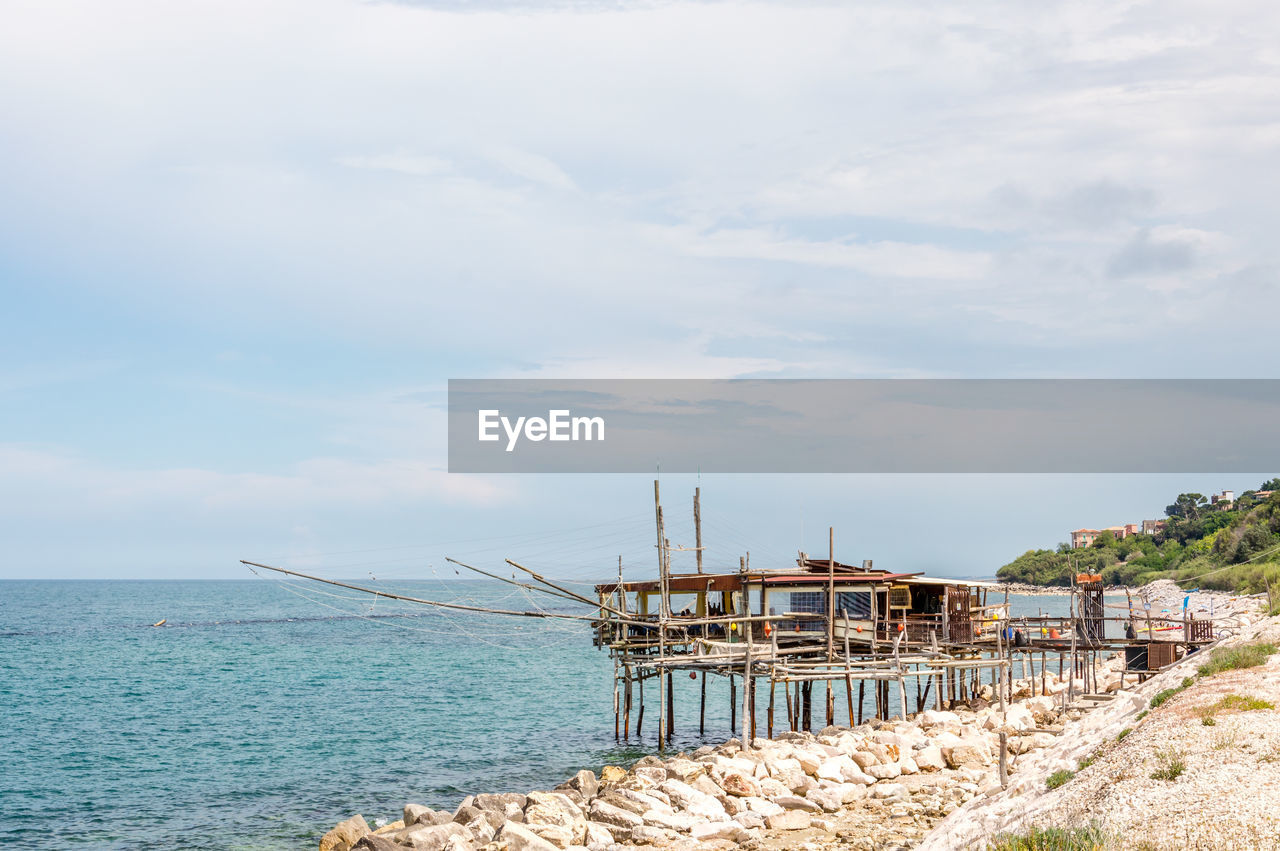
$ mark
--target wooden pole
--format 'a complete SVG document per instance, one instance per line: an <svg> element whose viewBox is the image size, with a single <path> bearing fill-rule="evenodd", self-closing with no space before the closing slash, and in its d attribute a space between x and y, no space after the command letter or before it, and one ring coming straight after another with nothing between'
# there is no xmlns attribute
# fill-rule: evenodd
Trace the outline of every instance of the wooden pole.
<svg viewBox="0 0 1280 851"><path fill-rule="evenodd" d="M850 637L850 627L847 609L843 609L844 633L845 679L849 726L854 726L854 709L852 691Z"/></svg>
<svg viewBox="0 0 1280 851"><path fill-rule="evenodd" d="M636 732L638 739L642 737L642 726L645 708L644 695L644 681L643 668L639 673L639 701L640 705L637 719Z"/></svg>
<svg viewBox="0 0 1280 851"><path fill-rule="evenodd" d="M1002 789L1007 789L1008 785L1007 764L1007 732L1001 731L999 734L999 778Z"/></svg>
<svg viewBox="0 0 1280 851"><path fill-rule="evenodd" d="M629 665L625 667L626 682L625 685L624 708L624 740L629 740L630 728L630 716L632 704L632 693L633 689L631 669Z"/></svg>
<svg viewBox="0 0 1280 851"><path fill-rule="evenodd" d="M674 725L674 680L672 671L668 671L666 677L667 682L666 689L667 710L666 717L666 730L667 740L671 741L673 737Z"/></svg>
<svg viewBox="0 0 1280 851"><path fill-rule="evenodd" d="M754 683L751 674L752 655L753 645L751 624L746 624L746 643L743 679L743 725L742 748L750 751L750 731L755 721L751 718L753 702L752 689Z"/></svg>
<svg viewBox="0 0 1280 851"><path fill-rule="evenodd" d="M865 680L859 678L858 687L858 696L857 725L860 726L863 722L865 702Z"/></svg>
<svg viewBox="0 0 1280 851"><path fill-rule="evenodd" d="M694 511L696 558L697 574L703 574L703 552L700 509L700 487L696 487L695 490L693 513Z"/></svg>
<svg viewBox="0 0 1280 851"><path fill-rule="evenodd" d="M658 625L659 653L664 659L666 655L665 637L668 600L666 590L666 562L662 516L660 501L659 481L655 479L654 484L656 536L658 552L660 589ZM665 695L666 683L659 669L659 702L658 743L659 751L663 751L666 738L666 731L664 714L666 699Z"/></svg>
<svg viewBox="0 0 1280 851"><path fill-rule="evenodd" d="M757 738L757 701L756 678L752 676L750 687L751 698L750 705L750 738L752 742Z"/></svg>
<svg viewBox="0 0 1280 851"><path fill-rule="evenodd" d="M706 692L707 674L704 670L701 677L700 711L699 730L699 737L705 736L705 720L706 698Z"/></svg>
<svg viewBox="0 0 1280 851"><path fill-rule="evenodd" d="M793 733L796 729L795 716L791 697L790 680L783 680L784 690L784 701L786 705L788 726Z"/></svg>
<svg viewBox="0 0 1280 851"><path fill-rule="evenodd" d="M737 709L736 686L734 677L731 673L729 677L731 722L730 727L731 734L736 733L737 723Z"/></svg>
<svg viewBox="0 0 1280 851"><path fill-rule="evenodd" d="M835 611L834 588L834 527L829 527L829 551L828 574L827 605L827 657L829 661L834 659L834 615ZM832 720L828 717L828 726ZM831 707L831 700L827 702Z"/></svg>
<svg viewBox="0 0 1280 851"><path fill-rule="evenodd" d="M769 701L767 718L768 730L768 735L771 740L774 735L775 696L776 684L775 675L771 672L770 679Z"/></svg>

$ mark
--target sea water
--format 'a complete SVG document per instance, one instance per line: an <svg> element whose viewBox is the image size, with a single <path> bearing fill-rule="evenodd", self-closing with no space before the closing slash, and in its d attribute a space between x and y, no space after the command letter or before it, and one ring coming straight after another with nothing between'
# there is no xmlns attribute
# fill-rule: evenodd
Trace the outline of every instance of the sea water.
<svg viewBox="0 0 1280 851"><path fill-rule="evenodd" d="M359 812L372 824L396 819L405 802L452 808L468 793L551 788L582 768L629 762L656 749L657 688L649 692L642 740L634 738L637 691L631 743L615 743L611 661L593 646L588 623L447 611L288 583L245 581L0 581L0 722L5 752L0 777L0 844L37 848L310 848L337 822ZM698 736L700 683L676 676L675 749L687 749L731 738L728 685L724 678L708 677L706 735ZM523 610L546 604L501 584L487 582L401 583L395 589L430 598ZM1065 613L1066 597L1015 598L1015 614Z"/></svg>

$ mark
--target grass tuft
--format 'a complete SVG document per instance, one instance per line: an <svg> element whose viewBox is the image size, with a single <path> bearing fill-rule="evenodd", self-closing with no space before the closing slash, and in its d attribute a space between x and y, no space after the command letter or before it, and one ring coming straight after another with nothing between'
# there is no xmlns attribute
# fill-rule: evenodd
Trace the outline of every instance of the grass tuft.
<svg viewBox="0 0 1280 851"><path fill-rule="evenodd" d="M1213 704L1199 709L1202 724L1206 726L1212 726L1216 724L1215 715L1224 712L1242 712L1274 709L1274 705L1270 702L1256 697L1234 694L1230 694L1223 697Z"/></svg>
<svg viewBox="0 0 1280 851"><path fill-rule="evenodd" d="M1201 677L1208 677L1225 671L1253 667L1264 664L1269 656L1277 652L1276 644L1266 642L1255 644L1216 649L1212 652L1208 661L1199 667L1198 672Z"/></svg>
<svg viewBox="0 0 1280 851"><path fill-rule="evenodd" d="M1132 732L1132 728L1123 728L1117 735L1116 739L1117 743L1121 742Z"/></svg>
<svg viewBox="0 0 1280 851"><path fill-rule="evenodd" d="M1061 769L1050 774L1046 779L1046 788L1050 790L1057 789L1072 779L1076 774L1076 772L1068 769Z"/></svg>
<svg viewBox="0 0 1280 851"><path fill-rule="evenodd" d="M1239 745L1239 736L1233 731L1223 731L1214 736L1213 750L1222 750L1233 749Z"/></svg>
<svg viewBox="0 0 1280 851"><path fill-rule="evenodd" d="M1165 749L1157 752L1157 769L1150 775L1152 779L1173 781L1185 771L1186 766L1184 761L1180 755L1172 749Z"/></svg>
<svg viewBox="0 0 1280 851"><path fill-rule="evenodd" d="M1195 681L1190 677L1186 677L1179 686L1163 690L1157 693L1152 699L1150 703L1150 708L1155 709L1162 705L1170 699L1193 685Z"/></svg>
<svg viewBox="0 0 1280 851"><path fill-rule="evenodd" d="M1095 823L1087 827L1075 828L1031 828L1027 832L1018 834L999 834L988 847L988 851L1097 851L1107 846L1107 837Z"/></svg>

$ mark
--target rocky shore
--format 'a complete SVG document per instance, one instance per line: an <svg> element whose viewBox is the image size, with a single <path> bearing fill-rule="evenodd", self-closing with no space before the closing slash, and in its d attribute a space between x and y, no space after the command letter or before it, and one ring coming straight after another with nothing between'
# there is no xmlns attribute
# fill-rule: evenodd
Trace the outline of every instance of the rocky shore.
<svg viewBox="0 0 1280 851"><path fill-rule="evenodd" d="M1097 762L1126 763L1113 753L1132 733L1128 748L1174 746L1194 752L1186 734L1158 736L1164 713L1148 713L1154 695L1183 681L1205 655L1202 651L1140 685L1121 675L1121 659L1106 660L1098 676L1101 695L1068 707L1063 695L1070 683L1047 671L1042 679L1013 681L1014 701L1002 712L988 686L972 704L952 705L948 711L927 710L906 721L873 722L856 728L828 727L816 734L785 732L773 740L755 739L748 748L736 740L663 759L649 755L629 768L606 765L599 774L585 769L553 790L469 796L452 812L409 803L400 819L375 830L359 814L339 824L320 840L319 851L401 851L553 851L582 848L598 851L627 848L710 849L941 849L982 847L997 835L1037 825L1079 824L1098 812L1123 821L1133 802L1166 795L1142 774L1120 802L1108 798L1115 773L1092 771L1093 787L1080 782L1063 793L1049 790L1049 776L1087 772ZM1280 619L1262 617L1257 600L1201 591L1191 595L1190 611L1215 611L1225 646L1271 637L1280 640ZM1171 583L1153 583L1146 591L1153 610L1179 609L1187 593ZM1280 654L1256 675L1280 705ZM1276 786L1280 791L1280 720L1276 720L1273 744L1257 753L1259 759L1275 762ZM1005 737L1006 782L1000 778L1001 734ZM1167 847L1146 839L1120 847Z"/></svg>
<svg viewBox="0 0 1280 851"><path fill-rule="evenodd" d="M454 811L438 811L411 803L401 819L373 831L360 815L339 824L320 841L320 851L419 849L425 851L530 851L581 848L603 851L614 847L787 849L837 846L854 849L951 847L948 826L939 840L937 826L957 823L976 803L1043 789L1044 775L1095 748L1098 735L1116 735L1113 727L1145 706L1156 679L1137 691L1121 691L1120 660L1108 661L1099 676L1102 692L1112 696L1105 709L1064 708L1061 694L1069 684L1046 672L1046 693L1032 697L1029 680L1014 681L1015 702L1004 712L991 703L990 689L972 705L953 706L951 711L927 710L907 721L876 722L855 728L829 727L816 734L786 732L773 740L755 739L747 749L737 740L664 759L648 756L628 769L608 765L598 774L584 770L554 790L468 796ZM1001 732L1007 737L1007 791L1002 788L998 771ZM965 823L986 834L982 820Z"/></svg>

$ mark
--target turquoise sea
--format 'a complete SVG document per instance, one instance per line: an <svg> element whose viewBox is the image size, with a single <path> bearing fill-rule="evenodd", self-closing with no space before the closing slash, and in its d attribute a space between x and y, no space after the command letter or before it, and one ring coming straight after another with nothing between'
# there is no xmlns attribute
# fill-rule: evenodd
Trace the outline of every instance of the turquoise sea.
<svg viewBox="0 0 1280 851"><path fill-rule="evenodd" d="M634 760L654 747L655 717L646 718L644 743L614 744L611 662L593 646L586 624L447 612L289 582L247 581L0 581L0 730L4 731L5 763L0 775L0 845L33 849L311 848L332 824L355 813L390 822L407 801L452 808L467 793L550 788L581 768ZM706 739L697 736L697 684L677 681L676 747L686 748L730 738L727 683L710 679ZM398 591L522 610L535 604L508 586L484 581L397 583ZM1055 610L1065 597L1019 598L1019 611Z"/></svg>

